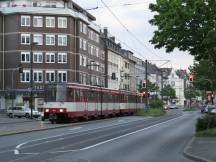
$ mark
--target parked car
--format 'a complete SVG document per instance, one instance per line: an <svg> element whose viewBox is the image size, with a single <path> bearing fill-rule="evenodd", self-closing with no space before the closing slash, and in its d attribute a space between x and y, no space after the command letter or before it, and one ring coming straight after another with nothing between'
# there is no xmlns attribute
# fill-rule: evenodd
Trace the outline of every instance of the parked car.
<svg viewBox="0 0 216 162"><path fill-rule="evenodd" d="M213 108L210 112L210 114L215 114L216 116L216 107L214 110Z"/></svg>
<svg viewBox="0 0 216 162"><path fill-rule="evenodd" d="M179 108L175 105L177 104L172 104L168 105L168 108L171 109L177 109Z"/></svg>
<svg viewBox="0 0 216 162"><path fill-rule="evenodd" d="M31 112L30 108L28 108L24 106L12 106L14 107L9 107L7 110L7 114L10 118L17 117L24 117L29 118L31 116ZM40 114L38 111L34 110L32 112L33 117L37 118L41 115Z"/></svg>

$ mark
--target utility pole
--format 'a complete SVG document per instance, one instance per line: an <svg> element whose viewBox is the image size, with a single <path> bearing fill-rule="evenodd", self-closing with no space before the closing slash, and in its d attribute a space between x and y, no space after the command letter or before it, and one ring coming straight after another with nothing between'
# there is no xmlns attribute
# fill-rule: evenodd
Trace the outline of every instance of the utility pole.
<svg viewBox="0 0 216 162"><path fill-rule="evenodd" d="M161 92L163 91L163 70L161 70ZM163 93L161 93L161 94L162 102L163 100Z"/></svg>
<svg viewBox="0 0 216 162"><path fill-rule="evenodd" d="M145 73L146 87L146 99L145 97L146 101L145 107L146 105L145 109L148 110L148 82L147 78L148 80L147 68L148 64L147 66L148 62L149 61L145 60Z"/></svg>
<svg viewBox="0 0 216 162"><path fill-rule="evenodd" d="M33 116L33 46L38 44L36 42L32 42L30 45L30 108L31 112L30 117L32 120Z"/></svg>

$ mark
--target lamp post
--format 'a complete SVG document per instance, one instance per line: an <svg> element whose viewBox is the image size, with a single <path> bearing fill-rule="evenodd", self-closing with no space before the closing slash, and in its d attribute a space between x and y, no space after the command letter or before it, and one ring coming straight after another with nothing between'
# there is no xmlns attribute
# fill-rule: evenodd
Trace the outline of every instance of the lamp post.
<svg viewBox="0 0 216 162"><path fill-rule="evenodd" d="M31 112L30 117L32 120L33 116L33 46L38 44L36 42L32 42L30 45L30 108Z"/></svg>

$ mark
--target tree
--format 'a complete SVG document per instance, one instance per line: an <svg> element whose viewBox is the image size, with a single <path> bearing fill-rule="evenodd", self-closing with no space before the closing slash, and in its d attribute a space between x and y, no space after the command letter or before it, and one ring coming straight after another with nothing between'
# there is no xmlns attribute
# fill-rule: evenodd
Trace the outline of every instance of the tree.
<svg viewBox="0 0 216 162"><path fill-rule="evenodd" d="M154 36L150 42L155 45L155 48L165 47L167 52L172 52L176 48L182 51L189 51L190 54L194 56L196 60L209 59L214 67L213 71L216 71L216 27L215 29L216 23L216 0L157 0L155 4L150 4L149 7L152 12L156 12L153 18L150 22L153 25L157 26L157 30L154 32Z"/></svg>
<svg viewBox="0 0 216 162"><path fill-rule="evenodd" d="M174 88L169 85L165 85L161 92L162 95L165 96L170 97L172 99L176 97L176 92Z"/></svg>
<svg viewBox="0 0 216 162"><path fill-rule="evenodd" d="M213 65L209 63L209 60L202 60L198 62L193 63L195 64L189 68L190 72L193 74L194 78L193 83L192 83L195 88L199 90L207 91L212 90L213 92L216 88L215 86L216 80L215 74L213 70Z"/></svg>
<svg viewBox="0 0 216 162"><path fill-rule="evenodd" d="M195 87L192 86L188 87L186 90L185 88L184 95L186 99L196 98L194 97L199 96L199 92L197 91Z"/></svg>

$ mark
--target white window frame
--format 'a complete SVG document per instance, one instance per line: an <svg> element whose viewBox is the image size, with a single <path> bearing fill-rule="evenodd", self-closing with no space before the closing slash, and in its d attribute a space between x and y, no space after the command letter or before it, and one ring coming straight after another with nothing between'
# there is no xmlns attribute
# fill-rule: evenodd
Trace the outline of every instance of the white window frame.
<svg viewBox="0 0 216 162"><path fill-rule="evenodd" d="M80 20L79 24L79 28L80 32L83 32L83 24Z"/></svg>
<svg viewBox="0 0 216 162"><path fill-rule="evenodd" d="M51 17L47 16L46 19L46 27L49 28L55 28L55 17Z"/></svg>
<svg viewBox="0 0 216 162"><path fill-rule="evenodd" d="M30 70L23 70L23 73L20 74L20 80L22 83L26 83L30 82ZM28 75L28 80L27 78ZM24 77L24 78L23 79L23 77Z"/></svg>
<svg viewBox="0 0 216 162"><path fill-rule="evenodd" d="M58 46L67 46L67 35L58 35Z"/></svg>
<svg viewBox="0 0 216 162"><path fill-rule="evenodd" d="M87 26L84 22L83 24L83 33L86 34L87 34Z"/></svg>
<svg viewBox="0 0 216 162"><path fill-rule="evenodd" d="M81 37L79 40L79 46L81 50L83 47L83 39Z"/></svg>
<svg viewBox="0 0 216 162"><path fill-rule="evenodd" d="M46 45L50 45L51 46L51 45L55 45L55 35L50 35L50 34L48 34L46 35ZM54 39L53 38L54 38ZM53 39L53 40L52 39ZM53 41L54 40L54 41Z"/></svg>
<svg viewBox="0 0 216 162"><path fill-rule="evenodd" d="M67 63L67 53L58 53L58 63L62 63L63 64ZM65 62L64 60L65 57Z"/></svg>
<svg viewBox="0 0 216 162"><path fill-rule="evenodd" d="M33 63L43 63L43 53L41 52L33 52ZM35 57L36 55L36 59L35 61ZM41 59L40 61L40 57L41 55Z"/></svg>
<svg viewBox="0 0 216 162"><path fill-rule="evenodd" d="M24 45L30 45L31 39L31 35L30 34L26 34L22 33L21 36L21 44ZM22 38L24 37L25 38L25 42L22 42ZM27 37L29 40L29 42L27 42Z"/></svg>
<svg viewBox="0 0 216 162"><path fill-rule="evenodd" d="M46 74L45 78L46 76L46 82L55 82L55 71L53 70L48 70L44 73L46 73L45 76ZM53 81L52 78L52 73L53 75ZM47 81L47 77L48 75L48 79Z"/></svg>
<svg viewBox="0 0 216 162"><path fill-rule="evenodd" d="M43 71L41 70L34 70L33 73L33 81L37 83L42 83L43 81ZM35 80L35 76L36 74L36 78ZM40 77L41 75L41 79L40 81Z"/></svg>
<svg viewBox="0 0 216 162"><path fill-rule="evenodd" d="M30 27L31 23L31 17L26 15L21 15L20 19L21 17L20 22L21 26L23 26ZM23 21L24 19L24 23Z"/></svg>
<svg viewBox="0 0 216 162"><path fill-rule="evenodd" d="M55 53L48 52L50 53L46 53L46 63L51 63L55 63ZM54 56L54 61L52 62L52 56ZM47 61L48 59L49 56L49 61Z"/></svg>
<svg viewBox="0 0 216 162"><path fill-rule="evenodd" d="M34 16L33 19L33 27L43 27L43 16Z"/></svg>
<svg viewBox="0 0 216 162"><path fill-rule="evenodd" d="M33 42L38 43L35 45L43 45L43 35L41 34L34 34L33 37Z"/></svg>
<svg viewBox="0 0 216 162"><path fill-rule="evenodd" d="M31 52L21 52L21 60L20 58L21 62L22 63L30 63L31 58L30 53ZM22 57L24 54L25 60L23 62ZM28 60L27 58L28 55Z"/></svg>
<svg viewBox="0 0 216 162"><path fill-rule="evenodd" d="M58 71L58 82L67 82L67 71ZM65 73L65 80L63 80L64 77L63 76ZM61 78L60 79L59 74L61 74Z"/></svg>
<svg viewBox="0 0 216 162"><path fill-rule="evenodd" d="M86 52L87 48L87 40L83 39L83 50L85 50Z"/></svg>
<svg viewBox="0 0 216 162"><path fill-rule="evenodd" d="M58 28L67 28L67 17L58 17Z"/></svg>

